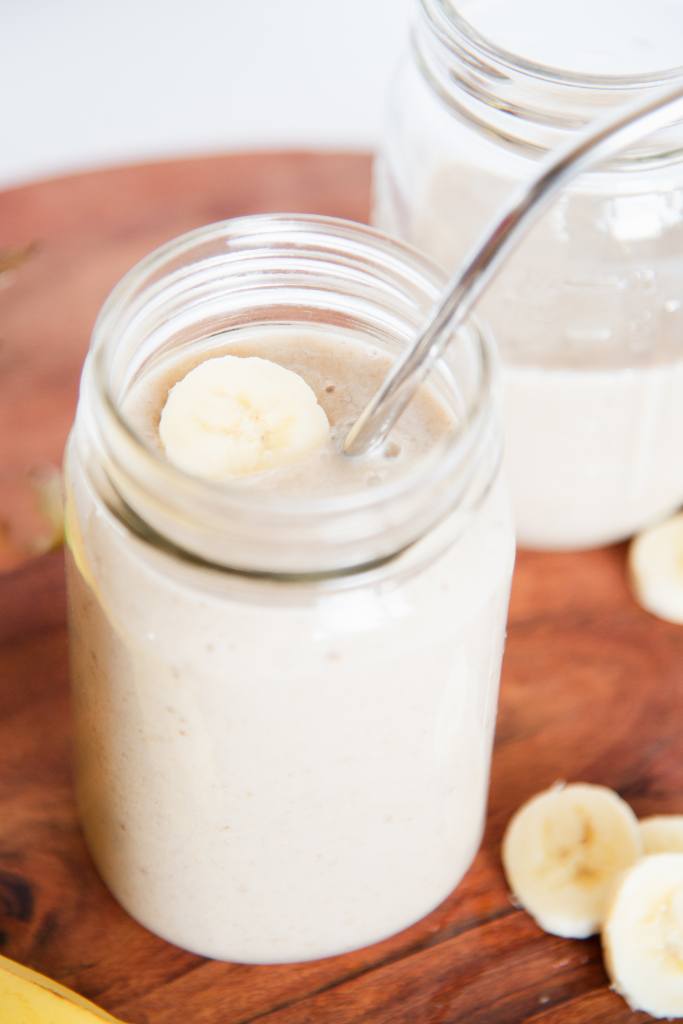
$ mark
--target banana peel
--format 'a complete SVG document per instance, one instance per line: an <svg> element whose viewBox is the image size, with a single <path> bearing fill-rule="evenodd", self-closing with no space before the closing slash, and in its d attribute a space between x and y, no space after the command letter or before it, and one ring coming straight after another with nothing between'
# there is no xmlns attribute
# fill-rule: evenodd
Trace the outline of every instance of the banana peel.
<svg viewBox="0 0 683 1024"><path fill-rule="evenodd" d="M119 1020L76 993L41 974L0 955L0 1021L4 1024L98 1024L103 1021L109 1024L124 1024Z"/></svg>

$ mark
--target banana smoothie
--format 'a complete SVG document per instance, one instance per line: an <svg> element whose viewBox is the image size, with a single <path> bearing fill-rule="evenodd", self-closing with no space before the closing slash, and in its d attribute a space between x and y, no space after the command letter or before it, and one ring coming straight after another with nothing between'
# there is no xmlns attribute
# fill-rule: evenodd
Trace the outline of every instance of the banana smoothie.
<svg viewBox="0 0 683 1024"><path fill-rule="evenodd" d="M137 367L122 373L117 416L99 431L88 404L97 358L90 356L66 467L73 700L76 727L78 800L85 834L98 869L117 899L142 924L185 949L220 959L268 963L326 957L379 940L413 923L443 900L462 877L476 852L482 831L514 544L506 497L497 478L498 457L465 429L467 400L455 402L447 374L422 389L385 446L367 458L350 459L339 454L340 439L390 367L392 357L378 337L337 325L314 325L303 323L248 325L192 339L192 344L146 350ZM467 436L470 451L458 450L468 475L449 473L435 490L435 466ZM199 521L223 539L212 554L194 530ZM154 475L164 482L174 514L160 514ZM144 470L115 446L115 428L124 432ZM211 517L214 504L230 500L230 511ZM439 519L425 530L416 511ZM332 565L334 550L348 569Z"/></svg>
<svg viewBox="0 0 683 1024"><path fill-rule="evenodd" d="M453 417L435 392L423 389L407 410L396 435L374 459L340 458L339 450L347 430L391 369L391 359L380 350L357 342L351 334L302 328L243 331L235 337L213 338L209 359L194 356L162 366L131 388L123 410L136 432L152 447L189 472L213 481L230 480L237 487L260 493L311 499L356 492L402 475L454 428Z"/></svg>
<svg viewBox="0 0 683 1024"><path fill-rule="evenodd" d="M680 253L683 242L683 134L674 112L669 124L569 184L510 256L478 308L495 332L503 362L506 460L518 540L523 546L544 549L578 549L615 542L670 514L683 503L683 463L679 454L683 419L683 303L681 299ZM683 5L677 0L651 0L645 13L641 0L578 0L544 4L534 0L426 0L417 6L412 48L391 89L385 138L375 166L375 224L415 245L450 273L462 266L486 227L547 158L598 119L680 78Z"/></svg>

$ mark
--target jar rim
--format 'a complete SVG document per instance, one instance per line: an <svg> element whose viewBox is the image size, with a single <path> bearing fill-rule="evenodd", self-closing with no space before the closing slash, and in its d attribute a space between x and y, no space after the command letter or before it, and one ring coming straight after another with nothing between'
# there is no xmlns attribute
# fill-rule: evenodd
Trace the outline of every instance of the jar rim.
<svg viewBox="0 0 683 1024"><path fill-rule="evenodd" d="M144 291L144 281L155 281L162 289L165 269L189 258L203 246L225 245L227 252L261 253L274 244L281 255L307 241L321 250L359 260L361 270L379 266L394 289L411 286L433 303L444 285L444 275L430 260L410 246L365 225L336 218L294 214L257 214L203 226L163 244L132 267L106 299L95 325L91 347L84 370L84 393L90 395L100 412L99 434L107 434L113 451L116 447L136 463L136 481L174 493L185 509L215 504L223 516L272 522L301 530L307 521L344 517L351 521L386 508L389 504L409 501L409 496L436 479L442 482L468 457L469 450L490 425L495 356L489 333L473 319L459 333L469 334L480 355L481 373L478 392L460 427L429 455L394 478L350 494L311 498L269 496L266 508L259 492L201 479L173 465L139 435L125 417L112 390L110 379L111 360L116 350L122 314ZM207 552L190 549L190 555L204 557ZM238 567L219 560L219 565L232 569Z"/></svg>
<svg viewBox="0 0 683 1024"><path fill-rule="evenodd" d="M626 90L662 86L683 77L683 64L650 72L631 74L585 73L572 71L529 59L493 42L477 29L456 7L456 0L419 0L422 9L443 43L453 49L465 47L471 52L507 72L518 74L553 85L605 91Z"/></svg>

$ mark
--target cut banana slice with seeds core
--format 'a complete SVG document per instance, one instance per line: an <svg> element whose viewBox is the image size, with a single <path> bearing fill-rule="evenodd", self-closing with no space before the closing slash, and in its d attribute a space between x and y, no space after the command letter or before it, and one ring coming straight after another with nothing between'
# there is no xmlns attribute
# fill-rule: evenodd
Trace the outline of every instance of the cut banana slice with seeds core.
<svg viewBox="0 0 683 1024"><path fill-rule="evenodd" d="M683 853L683 815L659 815L640 820L640 829L645 854L664 853Z"/></svg>
<svg viewBox="0 0 683 1024"><path fill-rule="evenodd" d="M638 602L648 611L658 617L676 624L683 624L683 512L663 522L643 531L631 543L629 551L629 567L633 591Z"/></svg>
<svg viewBox="0 0 683 1024"><path fill-rule="evenodd" d="M507 880L515 896L545 931L562 937L585 938L599 931L616 877L635 862L642 853L642 842L637 819L631 809L616 793L605 787L578 783L565 786L558 785L534 797L521 807L511 820L503 840L502 857Z"/></svg>
<svg viewBox="0 0 683 1024"><path fill-rule="evenodd" d="M645 857L624 875L616 891L605 922L602 939L606 966L614 987L626 1000L632 1008L642 1010L657 1018L681 1017L683 1013L683 853L663 853Z"/></svg>
<svg viewBox="0 0 683 1024"><path fill-rule="evenodd" d="M298 374L266 359L225 355L207 360L198 365L170 389L160 418L159 435L169 461L191 474L215 481L219 481L264 471L293 462L324 444L330 434L328 420L312 389Z"/></svg>

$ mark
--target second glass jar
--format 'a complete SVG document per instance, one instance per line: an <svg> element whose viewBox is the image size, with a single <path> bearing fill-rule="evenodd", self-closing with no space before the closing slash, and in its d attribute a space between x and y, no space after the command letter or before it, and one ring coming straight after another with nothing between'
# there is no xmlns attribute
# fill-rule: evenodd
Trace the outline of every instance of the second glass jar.
<svg viewBox="0 0 683 1024"><path fill-rule="evenodd" d="M683 275L680 268L683 234L683 127L673 124L609 165L581 178L553 205L508 263L481 306L500 344L504 362L507 462L520 544L539 548L580 548L616 541L672 511L683 502ZM611 27L611 73L598 76L585 71L603 42L584 36L580 48L561 38L583 15L563 4L533 14L503 0L485 4L472 0L423 0L417 13L411 51L393 85L383 148L376 163L374 220L380 227L415 244L452 272L518 184L530 178L545 155L599 115L682 75L683 68L643 70L641 36L615 21ZM672 9L657 1L649 9L647 31L654 41L647 60L667 60L671 34L663 20ZM570 54L589 54L573 67L552 66L547 58L560 58L563 45ZM519 20L530 56L518 56L503 47L516 45ZM601 31L600 20L592 21L594 34Z"/></svg>

